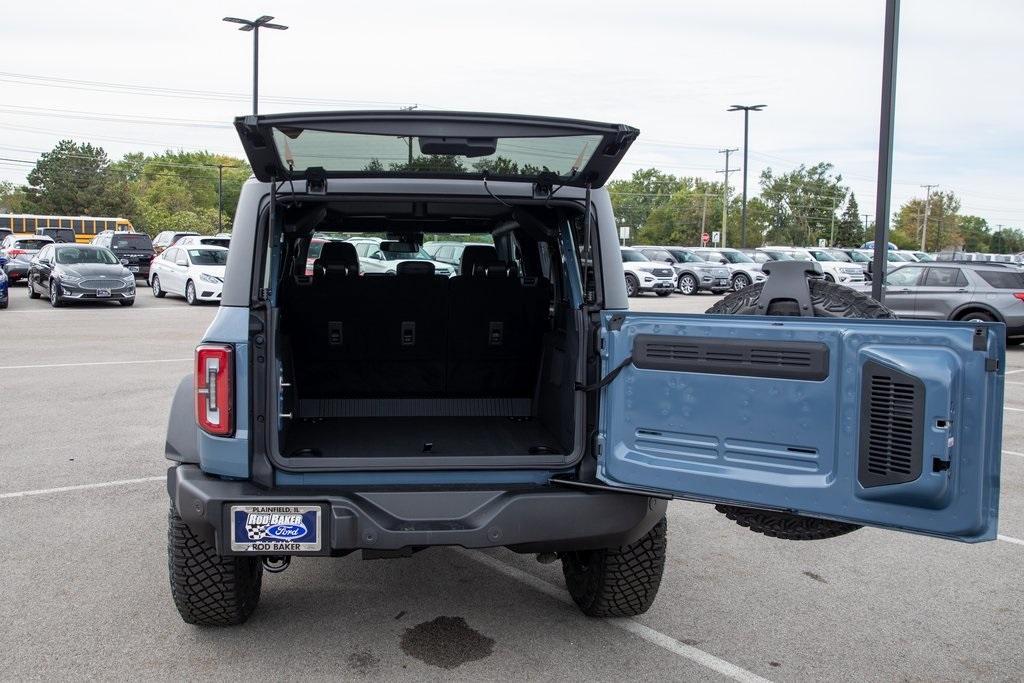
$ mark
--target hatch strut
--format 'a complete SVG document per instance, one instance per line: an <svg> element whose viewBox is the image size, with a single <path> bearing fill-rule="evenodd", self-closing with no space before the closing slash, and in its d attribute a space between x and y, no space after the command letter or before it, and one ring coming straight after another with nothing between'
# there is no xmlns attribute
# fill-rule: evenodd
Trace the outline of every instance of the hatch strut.
<svg viewBox="0 0 1024 683"><path fill-rule="evenodd" d="M585 205L583 245L583 258L581 263L582 269L582 293L584 306L594 302L590 299L589 286L589 279L588 274L592 277L596 275L594 272L595 265L591 241L591 223L592 219L591 200L591 181L588 180L585 186ZM589 257L590 265L588 270L586 259Z"/></svg>

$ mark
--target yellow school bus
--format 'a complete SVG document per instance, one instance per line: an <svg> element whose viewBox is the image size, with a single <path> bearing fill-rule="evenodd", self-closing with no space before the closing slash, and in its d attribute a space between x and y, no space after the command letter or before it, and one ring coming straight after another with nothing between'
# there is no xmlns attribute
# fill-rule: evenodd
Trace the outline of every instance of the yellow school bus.
<svg viewBox="0 0 1024 683"><path fill-rule="evenodd" d="M106 230L112 230L120 232L134 232L134 227L128 219L118 217L62 216L23 214L0 214L0 229L6 228L15 233L35 234L40 228L69 228L74 230L76 243L88 243L98 234Z"/></svg>

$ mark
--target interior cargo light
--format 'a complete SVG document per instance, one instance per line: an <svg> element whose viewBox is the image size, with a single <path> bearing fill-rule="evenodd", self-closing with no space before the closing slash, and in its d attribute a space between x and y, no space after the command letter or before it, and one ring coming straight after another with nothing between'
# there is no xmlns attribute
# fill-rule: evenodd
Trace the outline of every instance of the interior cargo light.
<svg viewBox="0 0 1024 683"><path fill-rule="evenodd" d="M233 388L233 346L224 344L202 344L196 348L194 377L196 416L199 427L208 433L217 436L231 436L234 431Z"/></svg>

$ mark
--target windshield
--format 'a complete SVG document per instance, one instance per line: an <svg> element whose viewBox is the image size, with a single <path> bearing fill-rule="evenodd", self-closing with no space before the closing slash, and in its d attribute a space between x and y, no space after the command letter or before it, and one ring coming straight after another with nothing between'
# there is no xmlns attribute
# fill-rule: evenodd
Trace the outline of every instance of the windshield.
<svg viewBox="0 0 1024 683"><path fill-rule="evenodd" d="M933 262L936 260L931 256L924 252L912 252L917 257L918 261L923 262Z"/></svg>
<svg viewBox="0 0 1024 683"><path fill-rule="evenodd" d="M671 250L670 252L678 262L686 263L704 262L703 258L695 253L684 250Z"/></svg>
<svg viewBox="0 0 1024 683"><path fill-rule="evenodd" d="M188 253L193 264L199 266L225 266L228 253L226 250L218 249L188 249Z"/></svg>
<svg viewBox="0 0 1024 683"><path fill-rule="evenodd" d="M725 250L721 252L723 256L728 262L733 264L748 263L754 263L753 259L741 252Z"/></svg>
<svg viewBox="0 0 1024 683"><path fill-rule="evenodd" d="M814 261L813 257L808 252L804 251L793 251L787 253L792 260L803 261Z"/></svg>
<svg viewBox="0 0 1024 683"><path fill-rule="evenodd" d="M853 262L862 263L871 262L871 257L861 252L854 251L849 254L850 257Z"/></svg>
<svg viewBox="0 0 1024 683"><path fill-rule="evenodd" d="M603 135L583 135L538 137L494 138L469 139L466 145L479 145L475 150L462 150L464 154L444 154L435 152L446 139L350 133L274 127L273 135L283 165L300 172L312 167L320 167L332 172L406 173L449 173L475 175L486 173L496 176L535 176L544 170L560 176L572 176L585 167L600 145Z"/></svg>
<svg viewBox="0 0 1024 683"><path fill-rule="evenodd" d="M891 262L906 262L908 259L892 251L887 251L887 260Z"/></svg>
<svg viewBox="0 0 1024 683"><path fill-rule="evenodd" d="M781 261L785 261L794 260L793 256L787 253L778 251L765 251L769 256L775 260Z"/></svg>
<svg viewBox="0 0 1024 683"><path fill-rule="evenodd" d="M824 262L831 261L836 261L837 259L828 253L823 251L817 250L810 252L814 259L818 261Z"/></svg>
<svg viewBox="0 0 1024 683"><path fill-rule="evenodd" d="M140 249L144 250L152 248L152 241L148 235L135 233L136 234L115 234L112 238L111 247L117 249Z"/></svg>
<svg viewBox="0 0 1024 683"><path fill-rule="evenodd" d="M86 247L80 247L76 248L60 248L56 250L56 263L64 265L87 264L98 264L113 265L120 264L118 260L108 249L94 247L90 248Z"/></svg>
<svg viewBox="0 0 1024 683"><path fill-rule="evenodd" d="M834 260L842 262L851 262L852 260L850 256L843 252L834 250L827 252Z"/></svg>
<svg viewBox="0 0 1024 683"><path fill-rule="evenodd" d="M650 260L645 255L637 251L627 250L622 250L622 262L647 262Z"/></svg>

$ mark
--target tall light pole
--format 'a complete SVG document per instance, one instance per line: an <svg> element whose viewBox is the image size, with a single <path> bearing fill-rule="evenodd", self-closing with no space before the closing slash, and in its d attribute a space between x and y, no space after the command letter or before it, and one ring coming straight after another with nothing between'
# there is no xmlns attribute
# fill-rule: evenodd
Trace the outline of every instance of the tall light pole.
<svg viewBox="0 0 1024 683"><path fill-rule="evenodd" d="M757 105L731 105L727 111L744 111L744 117L743 180L742 210L741 215L741 248L746 248L747 202L747 170L749 165L748 158L748 147L749 115L750 111L761 111L767 106L763 104Z"/></svg>
<svg viewBox="0 0 1024 683"><path fill-rule="evenodd" d="M252 109L255 116L258 112L258 96L259 42L258 37L260 28L285 30L289 27L283 25L270 23L274 17L265 15L254 20L250 20L234 17L224 17L222 21L241 24L239 31L253 32L253 68Z"/></svg>
<svg viewBox="0 0 1024 683"><path fill-rule="evenodd" d="M888 250L893 144L895 109L895 93L897 69L900 0L886 0L885 9L883 43L883 55L878 162L875 217L874 250L872 265L872 297L884 303L884 284L887 266Z"/></svg>

